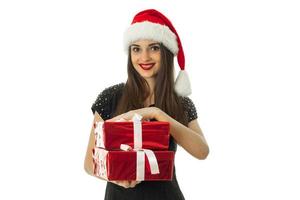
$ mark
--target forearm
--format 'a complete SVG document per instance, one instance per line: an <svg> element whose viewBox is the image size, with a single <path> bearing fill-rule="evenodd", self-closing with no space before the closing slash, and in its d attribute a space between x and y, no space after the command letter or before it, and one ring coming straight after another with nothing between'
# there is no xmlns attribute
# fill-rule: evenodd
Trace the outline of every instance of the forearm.
<svg viewBox="0 0 300 200"><path fill-rule="evenodd" d="M144 120L153 119L153 118L159 121L166 121L170 123L170 133L174 138L180 146L181 146L188 152L192 155L199 159L205 159L207 156L209 151L208 146L203 135L201 130L196 120L191 121L187 127L183 125L168 115L160 109L156 107L148 107L146 108L138 109L127 112L117 116L108 121L116 121L120 119L131 120L136 113L142 116Z"/></svg>
<svg viewBox="0 0 300 200"><path fill-rule="evenodd" d="M170 133L177 143L181 146L188 152L195 157L199 159L205 159L209 153L209 149L204 137L199 133L185 126L171 117L165 113L163 111L159 110L155 118L159 121L166 121L170 123Z"/></svg>
<svg viewBox="0 0 300 200"><path fill-rule="evenodd" d="M85 170L88 174L93 176L94 175L93 170L94 172L93 160L93 156L92 158L93 153L94 143L95 143L94 134L94 129L93 127L90 133L89 143L88 146L85 158L84 164L84 168Z"/></svg>

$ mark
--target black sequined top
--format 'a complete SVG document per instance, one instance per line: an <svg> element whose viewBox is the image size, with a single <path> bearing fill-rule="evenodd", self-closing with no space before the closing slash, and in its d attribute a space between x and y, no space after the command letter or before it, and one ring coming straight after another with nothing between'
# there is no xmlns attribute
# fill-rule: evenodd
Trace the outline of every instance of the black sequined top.
<svg viewBox="0 0 300 200"><path fill-rule="evenodd" d="M175 167L174 168L173 177L173 181L143 181L139 184L132 188L127 189L117 185L107 181L105 196L105 200L184 200L184 197L180 189L176 178ZM96 100L93 104L91 110L92 108L93 113L96 111L100 114L103 120L110 119L117 106L118 101L122 95L122 93L125 83L121 83L105 89L98 96ZM197 119L197 114L196 109L191 99L187 97L181 97L185 112L188 118L188 122ZM170 139L169 150L176 152L177 145L174 139L171 136Z"/></svg>

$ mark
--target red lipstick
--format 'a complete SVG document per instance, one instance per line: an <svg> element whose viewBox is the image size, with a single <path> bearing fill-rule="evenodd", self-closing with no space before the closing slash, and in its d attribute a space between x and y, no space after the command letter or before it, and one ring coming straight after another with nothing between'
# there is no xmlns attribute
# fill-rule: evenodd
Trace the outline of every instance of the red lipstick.
<svg viewBox="0 0 300 200"><path fill-rule="evenodd" d="M139 64L140 67L144 70L150 70L152 68L154 68L152 67L156 64L154 63L151 63L147 64Z"/></svg>

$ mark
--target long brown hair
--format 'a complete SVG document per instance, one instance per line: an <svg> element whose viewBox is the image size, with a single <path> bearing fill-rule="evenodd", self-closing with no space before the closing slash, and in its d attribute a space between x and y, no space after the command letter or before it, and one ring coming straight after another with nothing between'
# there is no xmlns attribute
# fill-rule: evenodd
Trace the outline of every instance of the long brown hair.
<svg viewBox="0 0 300 200"><path fill-rule="evenodd" d="M187 126L188 122L186 114L185 114L182 102L182 98L177 95L174 90L174 55L164 45L160 44L161 56L161 66L155 78L155 86L154 91L155 103L155 107L159 108L165 112L170 116L176 120ZM130 110L142 108L144 107L144 102L150 94L150 88L146 80L135 70L131 61L131 51L129 46L128 55L128 61L127 68L128 78L123 90L122 96L118 103L115 113L112 115L115 116L124 113Z"/></svg>

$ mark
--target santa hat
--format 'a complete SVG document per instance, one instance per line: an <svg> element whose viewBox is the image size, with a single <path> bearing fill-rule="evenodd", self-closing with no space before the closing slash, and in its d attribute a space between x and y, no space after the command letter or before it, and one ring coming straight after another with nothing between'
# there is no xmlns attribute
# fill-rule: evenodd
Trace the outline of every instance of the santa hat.
<svg viewBox="0 0 300 200"><path fill-rule="evenodd" d="M152 9L148 9L140 12L136 14L129 28L125 31L124 36L124 46L126 51L128 51L129 46L134 42L141 39L148 39L160 42L174 54L177 58L178 64L181 69L176 79L175 84L175 90L178 95L183 96L188 96L191 92L191 85L187 74L185 70L185 60L184 53L179 36L176 31L174 27L168 18L161 13L156 10Z"/></svg>

